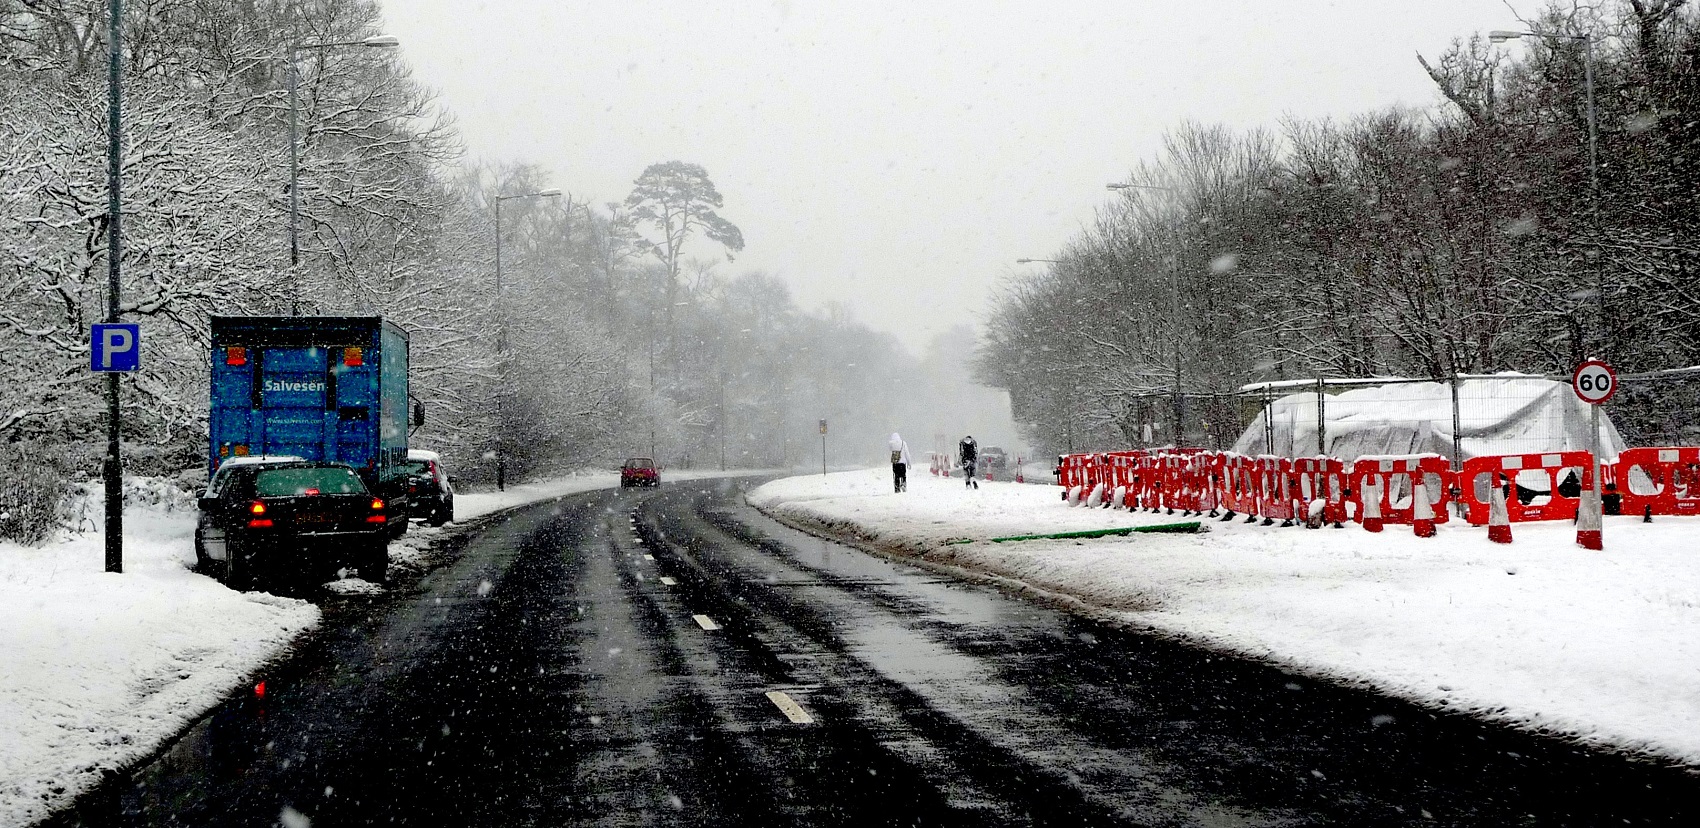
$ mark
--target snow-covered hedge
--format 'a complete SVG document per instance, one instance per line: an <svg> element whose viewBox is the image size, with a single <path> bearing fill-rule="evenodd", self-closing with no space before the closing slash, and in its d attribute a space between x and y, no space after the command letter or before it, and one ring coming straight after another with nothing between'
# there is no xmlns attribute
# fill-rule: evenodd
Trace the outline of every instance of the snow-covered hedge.
<svg viewBox="0 0 1700 828"><path fill-rule="evenodd" d="M64 469L63 458L46 449L14 445L0 447L0 540L11 540L29 546L39 545L53 537L66 525L68 516L66 506L72 488Z"/></svg>

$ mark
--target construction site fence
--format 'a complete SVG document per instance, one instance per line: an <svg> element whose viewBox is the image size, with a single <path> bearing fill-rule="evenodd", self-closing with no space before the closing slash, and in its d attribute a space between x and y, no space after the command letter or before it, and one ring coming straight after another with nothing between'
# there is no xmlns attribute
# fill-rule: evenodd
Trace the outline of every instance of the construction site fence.
<svg viewBox="0 0 1700 828"><path fill-rule="evenodd" d="M1329 457L1254 456L1199 448L1167 447L1121 451L1075 453L1060 456L1055 470L1064 501L1070 505L1202 515L1228 520L1243 516L1247 522L1343 526L1348 522L1364 524L1367 516L1379 524L1445 523L1455 517L1477 526L1490 524L1492 487L1502 488L1510 523L1576 519L1585 492L1595 491L1594 456L1586 451L1546 452L1473 457L1456 469L1440 454L1365 456L1349 462ZM1601 499L1605 514L1662 515L1700 515L1700 446L1657 446L1630 449L1600 467Z"/></svg>
<svg viewBox="0 0 1700 828"><path fill-rule="evenodd" d="M1118 396L1096 422L1100 429L1074 428L1076 433L1114 434L1114 441L1139 449L1167 446L1246 451L1246 445L1235 446L1244 434L1264 437L1249 453L1286 455L1327 454L1327 415L1332 397L1348 390L1379 387L1379 417L1391 412L1409 412L1409 419L1385 419L1388 428L1436 435L1436 450L1458 470L1467 454L1460 445L1472 424L1536 403L1540 393L1521 380L1544 379L1568 384L1570 377L1514 374L1474 375L1461 374L1430 378L1391 378L1349 379L1322 377L1251 384L1227 391L1169 390ZM1700 410L1700 367L1618 375L1620 391L1600 408L1628 445L1675 446L1700 444L1700 425L1693 413ZM1310 395L1316 401L1305 410L1315 421L1298 424L1298 436L1283 440L1270 403L1295 394ZM1524 434L1499 435L1496 446L1525 454L1548 451L1554 447L1552 435L1535 428Z"/></svg>

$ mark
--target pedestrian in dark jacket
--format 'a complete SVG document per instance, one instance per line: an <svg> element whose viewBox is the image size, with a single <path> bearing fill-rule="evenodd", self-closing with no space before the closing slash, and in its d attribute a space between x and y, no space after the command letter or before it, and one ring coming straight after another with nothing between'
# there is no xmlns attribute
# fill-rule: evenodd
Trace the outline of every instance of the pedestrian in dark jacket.
<svg viewBox="0 0 1700 828"><path fill-rule="evenodd" d="M975 476L977 457L977 443L971 435L965 437L959 444L959 460L966 475L966 486L978 489L978 484Z"/></svg>

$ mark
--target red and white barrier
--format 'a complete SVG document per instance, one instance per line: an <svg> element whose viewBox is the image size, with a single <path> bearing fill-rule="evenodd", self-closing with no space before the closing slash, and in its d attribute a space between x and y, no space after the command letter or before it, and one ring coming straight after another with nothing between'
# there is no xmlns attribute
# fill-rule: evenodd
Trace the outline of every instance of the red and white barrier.
<svg viewBox="0 0 1700 828"><path fill-rule="evenodd" d="M1423 454L1415 455L1367 456L1353 461L1349 476L1352 483L1346 502L1353 504L1356 515L1364 515L1369 497L1363 492L1363 482L1373 478L1376 483L1377 508L1382 522L1408 526L1415 521L1415 483L1421 479L1432 520L1437 524L1447 522L1453 476L1448 461L1439 455Z"/></svg>
<svg viewBox="0 0 1700 828"><path fill-rule="evenodd" d="M1293 492L1292 461L1288 458L1264 454L1256 459L1259 493L1260 514L1263 518L1263 525L1268 526L1279 518L1283 527L1292 525L1296 515Z"/></svg>
<svg viewBox="0 0 1700 828"><path fill-rule="evenodd" d="M1344 501L1346 474L1344 463L1336 459L1327 457L1294 458L1292 466L1298 498L1306 507L1307 525L1309 505L1318 500L1324 502L1318 520L1341 527L1346 517Z"/></svg>
<svg viewBox="0 0 1700 828"><path fill-rule="evenodd" d="M1387 524L1410 524L1417 537L1436 537L1437 525L1449 521L1448 503L1455 498L1463 504L1469 524L1487 526L1489 541L1511 543L1513 523L1541 520L1577 519L1577 543L1588 549L1602 548L1600 493L1595 483L1619 488L1624 514L1700 514L1700 447L1650 447L1627 450L1595 480L1590 453L1575 451L1471 458L1457 474L1440 455L1365 456L1349 464L1327 457L1287 458L1269 455L1255 457L1196 449L1067 454L1058 458L1057 479L1066 503L1080 505L1217 515L1225 510L1224 521L1245 513L1248 521L1289 526L1299 519L1314 527L1326 522L1340 527L1348 518L1377 533ZM1521 473L1524 477L1516 499L1506 494Z"/></svg>
<svg viewBox="0 0 1700 828"><path fill-rule="evenodd" d="M1621 513L1626 514L1659 515L1687 515L1700 514L1700 447L1645 447L1625 450L1610 469L1601 473L1614 483L1621 498Z"/></svg>
<svg viewBox="0 0 1700 828"><path fill-rule="evenodd" d="M1516 488L1519 475L1539 474L1544 480L1545 491L1525 486L1521 488L1527 495L1506 499L1509 523L1549 520L1569 520L1576 517L1580 503L1579 494L1566 494L1564 477L1576 474L1579 489L1592 488L1592 455L1584 451L1472 457L1464 463L1459 482L1460 496L1466 506L1466 519L1471 525L1487 525L1491 507L1485 497L1491 489L1500 485L1501 478L1506 479Z"/></svg>

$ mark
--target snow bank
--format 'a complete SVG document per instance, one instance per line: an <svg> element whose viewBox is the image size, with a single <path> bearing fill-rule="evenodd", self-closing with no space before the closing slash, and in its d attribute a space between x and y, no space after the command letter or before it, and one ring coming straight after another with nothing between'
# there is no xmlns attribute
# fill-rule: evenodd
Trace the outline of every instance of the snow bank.
<svg viewBox="0 0 1700 828"><path fill-rule="evenodd" d="M985 542L991 537L1174 522L1181 516L1067 507L1056 488L982 482L979 491L964 491L961 481L912 475L908 493L892 495L887 472L879 470L781 479L751 492L749 502L772 513L852 531L890 549L1007 578L1093 604L1117 619L1334 680L1362 684L1428 704L1700 765L1700 567L1693 565L1700 518L1662 518L1650 525L1631 517L1605 519L1605 552L1581 551L1569 524L1518 524L1513 546L1491 544L1482 530L1454 521L1440 527L1438 539L1418 540L1403 526L1375 536L1354 528L1312 530L1205 521L1211 532L1199 535L1144 535L1083 541Z"/></svg>
<svg viewBox="0 0 1700 828"><path fill-rule="evenodd" d="M104 772L142 759L224 697L232 688L319 620L319 610L307 601L232 592L211 579L191 573L194 499L155 483L150 497L130 499L147 505L125 510L124 574L104 573L104 535L97 531L34 549L0 542L0 649L6 664L0 672L0 825L26 824L42 818L100 780ZM99 516L99 499L79 511Z"/></svg>

